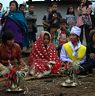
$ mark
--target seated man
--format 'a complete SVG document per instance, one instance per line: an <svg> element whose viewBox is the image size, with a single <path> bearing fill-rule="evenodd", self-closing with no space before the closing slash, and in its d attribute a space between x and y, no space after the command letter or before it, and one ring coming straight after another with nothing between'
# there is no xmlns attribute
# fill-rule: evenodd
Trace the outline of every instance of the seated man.
<svg viewBox="0 0 95 96"><path fill-rule="evenodd" d="M80 38L81 29L79 27L75 26L73 26L70 33L70 41L67 43L63 44L60 55L60 59L65 63L69 63L78 62L78 64L82 65L80 66L85 65L83 63L85 62L86 58L86 47L85 46L81 44L80 40L79 36Z"/></svg>
<svg viewBox="0 0 95 96"><path fill-rule="evenodd" d="M21 54L21 50L20 46L16 43L14 42L14 38L12 33L7 31L3 33L5 34L2 35L2 41L0 45L0 74L1 76L1 71L2 71L10 67L10 65L14 67L18 67L17 66L19 65L18 69L19 68L21 68L25 66L25 63L23 59L22 58ZM18 63L18 65L16 66L16 63Z"/></svg>

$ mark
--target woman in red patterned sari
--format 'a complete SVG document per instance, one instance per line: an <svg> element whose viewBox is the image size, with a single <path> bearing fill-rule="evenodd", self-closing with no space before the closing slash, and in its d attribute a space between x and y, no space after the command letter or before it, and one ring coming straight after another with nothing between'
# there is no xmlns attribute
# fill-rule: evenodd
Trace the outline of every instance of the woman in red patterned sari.
<svg viewBox="0 0 95 96"><path fill-rule="evenodd" d="M57 73L60 69L61 65L61 62L59 58L58 57L55 47L51 42L51 34L50 36L49 32L44 31L42 32L41 32L40 36L38 38L35 43L32 47L32 50L29 57L29 64L31 67L33 69L31 74L34 73L32 74L37 73L35 74L39 73L43 73L42 74L46 73L50 72L49 73L53 74Z"/></svg>

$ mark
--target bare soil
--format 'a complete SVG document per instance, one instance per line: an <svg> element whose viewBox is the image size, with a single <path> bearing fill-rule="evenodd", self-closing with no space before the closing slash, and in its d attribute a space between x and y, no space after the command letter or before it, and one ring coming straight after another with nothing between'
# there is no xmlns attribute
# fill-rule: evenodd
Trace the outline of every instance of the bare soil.
<svg viewBox="0 0 95 96"><path fill-rule="evenodd" d="M66 77L60 76L59 75L55 76L51 76L43 78L37 79L39 78L34 78L30 77L30 76L23 81L22 80L22 84L21 84L23 89L25 90L22 92L7 93L5 90L6 90L6 87L3 85L5 85L5 81L3 80L1 80L3 78L0 78L0 92L0 96L95 96L95 76L93 73L92 75L88 75L84 77L80 77L78 81L79 81L79 85L75 87L63 87L62 88L61 83L65 81ZM24 58L25 61L27 61L27 58Z"/></svg>
<svg viewBox="0 0 95 96"><path fill-rule="evenodd" d="M81 77L79 80L79 85L75 87L68 87L70 88L62 87L61 85L62 81L63 83L66 77L61 77L57 76L56 78L56 76L54 77L38 79L28 79L22 82L23 86L24 92L20 93L6 93L5 91L4 82L0 82L0 96L95 96L95 77L93 75L89 75L91 76Z"/></svg>

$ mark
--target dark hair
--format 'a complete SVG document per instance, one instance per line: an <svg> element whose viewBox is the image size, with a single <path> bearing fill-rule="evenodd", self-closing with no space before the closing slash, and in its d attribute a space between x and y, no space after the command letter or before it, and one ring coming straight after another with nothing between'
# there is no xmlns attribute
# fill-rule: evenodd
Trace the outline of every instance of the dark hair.
<svg viewBox="0 0 95 96"><path fill-rule="evenodd" d="M60 24L64 23L67 24L67 20L63 18L60 20Z"/></svg>
<svg viewBox="0 0 95 96"><path fill-rule="evenodd" d="M91 30L89 34L91 44L93 42L92 39L93 35L95 34L95 30L93 30L95 29Z"/></svg>
<svg viewBox="0 0 95 96"><path fill-rule="evenodd" d="M34 5L31 4L30 3L28 8L29 8Z"/></svg>
<svg viewBox="0 0 95 96"><path fill-rule="evenodd" d="M45 33L44 36L48 36L48 37L50 41L50 35L47 33Z"/></svg>
<svg viewBox="0 0 95 96"><path fill-rule="evenodd" d="M85 5L84 3L83 7L86 6L88 8L90 4L91 6L92 2L87 0L86 0ZM81 0L80 0L79 5L80 7L81 3Z"/></svg>
<svg viewBox="0 0 95 96"><path fill-rule="evenodd" d="M22 6L25 7L25 5L24 4L20 4L19 6L19 10Z"/></svg>
<svg viewBox="0 0 95 96"><path fill-rule="evenodd" d="M59 28L58 24L51 24L50 29L53 28Z"/></svg>
<svg viewBox="0 0 95 96"><path fill-rule="evenodd" d="M72 13L70 12L70 8L72 7L73 9L73 6L72 6L69 7L67 9L67 14L66 12L67 16L69 14L75 15L74 9Z"/></svg>
<svg viewBox="0 0 95 96"><path fill-rule="evenodd" d="M48 4L47 8L52 7L51 4Z"/></svg>
<svg viewBox="0 0 95 96"><path fill-rule="evenodd" d="M10 7L12 3L15 3L16 7L16 9L18 9L18 5L17 1L12 1L9 3Z"/></svg>
<svg viewBox="0 0 95 96"><path fill-rule="evenodd" d="M59 5L55 2L54 2L50 4L51 8L53 5Z"/></svg>
<svg viewBox="0 0 95 96"><path fill-rule="evenodd" d="M4 4L0 3L1 6L4 6L2 5Z"/></svg>
<svg viewBox="0 0 95 96"><path fill-rule="evenodd" d="M5 44L6 44L7 40L11 40L15 38L14 37L13 34L9 31L5 31L7 32L3 32L2 39L2 43Z"/></svg>

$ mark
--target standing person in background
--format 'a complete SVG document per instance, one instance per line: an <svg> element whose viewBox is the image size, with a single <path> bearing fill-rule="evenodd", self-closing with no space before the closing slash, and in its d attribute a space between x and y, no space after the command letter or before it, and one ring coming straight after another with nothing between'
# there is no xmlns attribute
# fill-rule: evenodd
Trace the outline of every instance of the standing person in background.
<svg viewBox="0 0 95 96"><path fill-rule="evenodd" d="M60 57L60 52L63 44L67 42L68 42L69 38L70 31L67 26L68 26L67 23L66 19L63 18L60 22L60 28L57 30L58 34L57 41L58 39L58 50L57 48L58 52L58 53Z"/></svg>
<svg viewBox="0 0 95 96"><path fill-rule="evenodd" d="M25 5L24 4L20 4L19 6L19 10L23 12L24 16L25 14Z"/></svg>
<svg viewBox="0 0 95 96"><path fill-rule="evenodd" d="M27 50L29 47L29 45L28 34L28 30L24 35L23 40L23 52L26 51L27 51ZM25 5L24 4L20 4L19 7L19 11L21 11L25 17L26 12L25 14ZM24 50L25 48L26 50Z"/></svg>
<svg viewBox="0 0 95 96"><path fill-rule="evenodd" d="M54 24L50 26L50 31L51 37L51 41L55 46L57 49L58 45L58 39L57 41L58 35L58 31L57 33L58 26Z"/></svg>
<svg viewBox="0 0 95 96"><path fill-rule="evenodd" d="M0 4L0 18L2 18L3 14L2 7L3 9L3 4L1 2Z"/></svg>
<svg viewBox="0 0 95 96"><path fill-rule="evenodd" d="M43 27L45 31L49 31L50 25L48 19L49 14L52 12L52 8L50 4L47 9L47 13L44 15L43 20Z"/></svg>
<svg viewBox="0 0 95 96"><path fill-rule="evenodd" d="M57 29L60 27L60 21L62 18L61 14L58 12L58 6L56 2L55 2L51 4L52 10L53 11L49 14L48 19L50 26L50 30L51 38L53 39L55 34L56 34ZM53 40L52 39L52 41L53 41Z"/></svg>
<svg viewBox="0 0 95 96"><path fill-rule="evenodd" d="M34 6L33 5L29 5L29 7L28 11L25 15L26 21L27 19L28 29L28 34L29 44L32 44L33 41L33 44L36 40L37 26L36 24L37 18L34 11Z"/></svg>
<svg viewBox="0 0 95 96"><path fill-rule="evenodd" d="M6 15L4 16L5 20L4 26L2 30L3 30L4 33L6 30L11 31L14 37L15 42L19 44L21 47L22 49L23 47L23 40L25 32L27 32L27 26L25 18L22 12L18 10L18 3L15 1L11 1L9 4L10 9L8 14L4 14Z"/></svg>
<svg viewBox="0 0 95 96"><path fill-rule="evenodd" d="M0 4L0 35L1 35L2 25L1 20L4 13L2 9L3 8L3 4L1 2ZM1 37L2 36L0 36L0 37Z"/></svg>
<svg viewBox="0 0 95 96"><path fill-rule="evenodd" d="M71 6L67 8L66 18L68 26L70 29L74 26L76 25L76 18L73 6Z"/></svg>
<svg viewBox="0 0 95 96"><path fill-rule="evenodd" d="M95 2L93 1L91 5L91 11L92 9L91 15L92 25L92 29L94 29L95 27Z"/></svg>
<svg viewBox="0 0 95 96"><path fill-rule="evenodd" d="M92 23L90 15L91 13L91 9L87 0L81 0L80 6L78 8L78 12L79 16L77 20L77 26L78 26L82 29L81 32L80 39L82 43L83 41L83 29L85 29L85 34L87 46L89 42L89 33L92 27Z"/></svg>
<svg viewBox="0 0 95 96"><path fill-rule="evenodd" d="M50 26L52 25L56 25L59 29L60 25L60 21L62 18L61 14L58 12L58 6L56 2L55 2L51 4L52 8L52 11L49 15L48 19Z"/></svg>

